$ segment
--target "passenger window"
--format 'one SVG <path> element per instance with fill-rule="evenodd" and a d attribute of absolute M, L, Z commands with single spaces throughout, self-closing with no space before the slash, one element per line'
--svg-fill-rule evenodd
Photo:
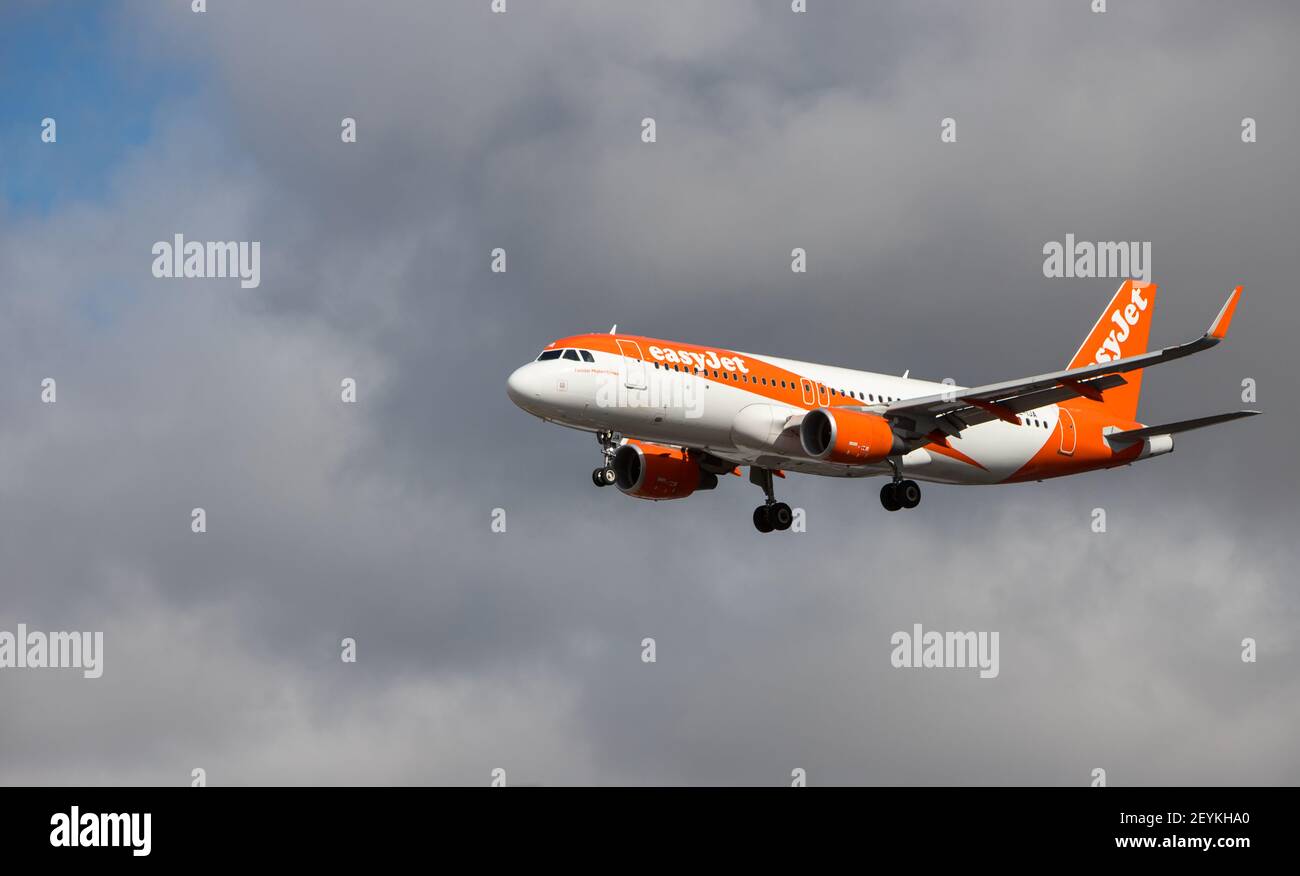
<path fill-rule="evenodd" d="M 588 362 L 594 362 L 594 356 L 589 351 L 583 350 L 579 351 L 583 361 Z"/>
<path fill-rule="evenodd" d="M 544 361 L 557 359 L 561 356 L 562 350 L 546 350 L 541 353 L 536 361 Z"/>

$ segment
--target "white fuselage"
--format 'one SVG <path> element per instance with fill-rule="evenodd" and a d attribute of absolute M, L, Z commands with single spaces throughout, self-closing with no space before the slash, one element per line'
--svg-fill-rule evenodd
<path fill-rule="evenodd" d="M 648 356 L 622 355 L 623 347 L 636 342 L 620 341 L 620 353 L 587 349 L 592 362 L 560 358 L 529 363 L 510 375 L 509 396 L 523 409 L 545 420 L 588 431 L 611 430 L 631 438 L 704 450 L 732 463 L 839 477 L 862 477 L 889 474 L 889 464 L 847 465 L 810 459 L 788 440 L 774 442 L 786 421 L 817 407 L 853 406 L 859 410 L 881 410 L 892 401 L 965 389 L 955 385 L 746 353 L 729 353 L 746 372 L 740 380 L 711 378 L 718 371 L 692 363 L 674 367 Z M 949 442 L 952 454 L 921 447 L 903 455 L 902 464 L 909 478 L 953 484 L 985 484 L 1006 481 L 1050 442 L 1074 440 L 1074 426 L 1058 431 L 1058 421 L 1072 416 L 1054 404 L 1021 414 L 1021 425 L 997 420 L 971 427 Z M 794 375 L 787 386 L 750 383 L 747 378 L 769 368 Z"/>

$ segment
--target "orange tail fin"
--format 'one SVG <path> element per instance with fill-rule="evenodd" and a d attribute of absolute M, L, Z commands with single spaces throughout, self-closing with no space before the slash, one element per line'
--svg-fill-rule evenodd
<path fill-rule="evenodd" d="M 1157 285 L 1135 280 L 1126 280 L 1104 310 L 1067 367 L 1072 368 L 1133 356 L 1147 351 L 1150 328 L 1153 317 Z M 1136 420 L 1142 374 L 1142 369 L 1125 373 L 1127 384 L 1105 391 L 1102 401 L 1078 399 L 1064 403 L 1070 407 L 1096 407 L 1129 420 Z"/>

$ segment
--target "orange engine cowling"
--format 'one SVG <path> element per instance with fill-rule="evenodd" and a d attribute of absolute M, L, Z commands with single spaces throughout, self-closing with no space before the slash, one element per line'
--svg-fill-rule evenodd
<path fill-rule="evenodd" d="M 661 500 L 684 498 L 697 490 L 713 489 L 717 484 L 717 476 L 701 470 L 697 462 L 681 449 L 637 441 L 630 441 L 616 450 L 612 465 L 616 474 L 616 484 L 623 493 L 638 498 Z"/>
<path fill-rule="evenodd" d="M 800 426 L 800 440 L 805 453 L 814 459 L 847 464 L 865 464 L 878 462 L 905 449 L 886 419 L 876 414 L 843 410 L 836 411 L 820 408 L 805 414 Z"/>

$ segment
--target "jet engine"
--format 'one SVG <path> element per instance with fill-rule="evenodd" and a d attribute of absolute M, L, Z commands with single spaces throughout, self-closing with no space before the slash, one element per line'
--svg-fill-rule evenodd
<path fill-rule="evenodd" d="M 616 475 L 616 485 L 624 493 L 633 497 L 654 500 L 662 500 L 683 498 L 698 490 L 714 489 L 718 483 L 716 474 L 702 471 L 697 461 L 691 458 L 683 449 L 636 441 L 630 441 L 617 448 L 612 465 Z"/>
<path fill-rule="evenodd" d="M 800 425 L 800 442 L 805 453 L 815 459 L 852 465 L 858 465 L 879 462 L 892 455 L 904 452 L 906 448 L 893 431 L 888 421 L 877 414 L 854 411 L 820 408 L 806 413 Z"/>

